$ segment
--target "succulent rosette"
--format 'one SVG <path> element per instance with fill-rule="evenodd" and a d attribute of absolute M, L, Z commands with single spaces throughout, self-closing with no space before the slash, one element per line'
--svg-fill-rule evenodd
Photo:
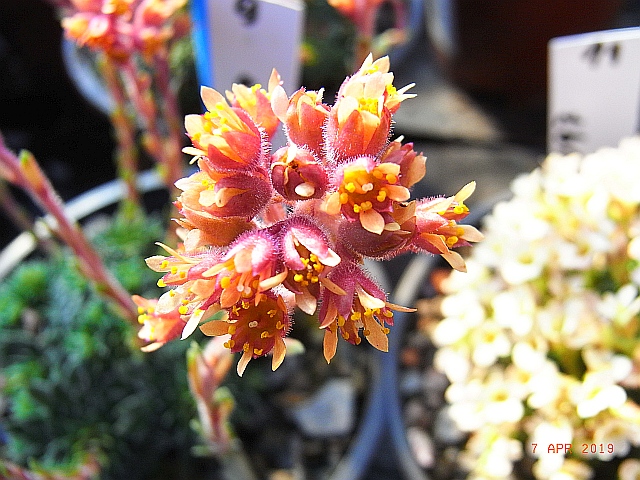
<path fill-rule="evenodd" d="M 400 140 L 390 141 L 392 116 L 403 101 L 414 96 L 406 93 L 410 86 L 396 91 L 387 57 L 374 61 L 370 55 L 357 73 L 344 81 L 333 107 L 323 103 L 322 93 L 300 89 L 288 97 L 277 72 L 273 71 L 266 90 L 259 86 L 233 85 L 225 97 L 207 86 L 200 89 L 206 113 L 187 115 L 184 127 L 193 144 L 182 151 L 192 156 L 200 169 L 175 184 L 181 192 L 175 203 L 182 217 L 178 220 L 183 241 L 176 250 L 163 245 L 168 255 L 158 255 L 147 260 L 149 267 L 163 274 L 158 285 L 168 289 L 157 302 L 137 298 L 138 304 L 155 306 L 152 314 L 147 307 L 141 312 L 142 337 L 153 343 L 148 348 L 156 348 L 172 338 L 186 338 L 198 327 L 207 335 L 229 337 L 223 344 L 233 353 L 242 354 L 236 370 L 241 376 L 251 359 L 271 354 L 274 370 L 283 362 L 294 309 L 318 316 L 318 327 L 325 330 L 324 355 L 328 362 L 335 355 L 338 337 L 357 345 L 363 336 L 375 347 L 386 352 L 388 327 L 393 325 L 393 312 L 407 308 L 389 303 L 385 291 L 362 269 L 363 258 L 389 258 L 409 250 L 441 255 L 462 271 L 465 263 L 453 249 L 482 238 L 472 226 L 459 225 L 469 212 L 463 201 L 473 192 L 473 182 L 453 197 L 413 201 L 410 190 L 425 174 L 425 157 Z M 272 152 L 271 138 L 280 121 L 288 143 Z M 161 336 L 149 334 L 160 321 L 172 322 Z"/>

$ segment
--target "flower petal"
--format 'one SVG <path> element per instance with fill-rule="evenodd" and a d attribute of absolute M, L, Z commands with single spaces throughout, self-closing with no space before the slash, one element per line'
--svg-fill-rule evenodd
<path fill-rule="evenodd" d="M 359 216 L 360 222 L 364 229 L 368 231 L 373 233 L 380 234 L 384 231 L 385 221 L 380 213 L 373 209 L 371 209 L 364 211 L 360 212 Z"/>

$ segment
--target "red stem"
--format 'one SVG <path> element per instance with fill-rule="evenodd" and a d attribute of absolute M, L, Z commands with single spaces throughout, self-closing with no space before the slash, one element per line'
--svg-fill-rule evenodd
<path fill-rule="evenodd" d="M 64 210 L 64 204 L 49 181 L 39 167 L 31 154 L 24 153 L 21 160 L 7 148 L 0 135 L 0 167 L 8 171 L 10 175 L 9 180 L 29 194 L 32 200 L 55 219 L 56 225 L 52 229 L 63 242 L 69 246 L 80 261 L 80 266 L 86 277 L 96 285 L 97 290 L 113 301 L 114 305 L 118 307 L 124 317 L 136 323 L 136 308 L 129 294 L 115 278 L 108 272 L 101 259 L 84 234 L 79 225 L 68 218 Z"/>

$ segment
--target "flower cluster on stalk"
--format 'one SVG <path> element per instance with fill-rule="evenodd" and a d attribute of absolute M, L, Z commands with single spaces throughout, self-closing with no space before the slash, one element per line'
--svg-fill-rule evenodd
<path fill-rule="evenodd" d="M 640 463 L 630 458 L 638 455 L 640 444 L 640 192 L 640 138 L 628 138 L 617 149 L 607 148 L 587 156 L 550 154 L 539 169 L 516 179 L 512 186 L 513 198 L 496 205 L 484 224 L 485 241 L 469 256 L 467 276 L 453 272 L 443 283 L 442 318 L 433 328 L 432 338 L 438 348 L 435 359 L 436 366 L 451 382 L 446 392 L 447 410 L 460 430 L 470 435 L 460 460 L 470 471 L 470 478 L 514 478 L 518 460 L 529 460 L 535 479 L 592 479 L 596 462 L 619 462 L 618 479 L 637 479 Z"/>
<path fill-rule="evenodd" d="M 158 51 L 166 49 L 169 42 L 187 33 L 189 28 L 189 19 L 185 16 L 178 16 L 174 14 L 186 5 L 186 0 L 67 0 L 68 14 L 62 21 L 62 25 L 67 35 L 79 45 L 106 52 L 111 59 L 121 62 L 137 52 L 149 57 L 155 55 Z"/>
<path fill-rule="evenodd" d="M 425 157 L 400 140 L 390 141 L 392 117 L 404 100 L 412 97 L 407 87 L 395 90 L 387 56 L 374 61 L 370 55 L 355 74 L 344 81 L 332 106 L 323 103 L 323 91 L 299 90 L 288 97 L 277 72 L 273 72 L 267 87 L 235 85 L 225 95 L 205 86 L 200 90 L 206 113 L 185 116 L 185 129 L 193 145 L 184 149 L 199 169 L 175 184 L 181 192 L 175 203 L 180 213 L 181 243 L 176 249 L 162 245 L 168 254 L 147 258 L 148 267 L 163 274 L 158 285 L 169 288 L 156 301 L 136 298 L 143 327 L 139 335 L 149 342 L 148 351 L 178 337 L 185 338 L 198 328 L 209 336 L 228 336 L 224 344 L 231 352 L 242 354 L 236 371 L 241 375 L 251 359 L 271 354 L 273 370 L 282 363 L 286 350 L 285 338 L 292 327 L 292 311 L 296 307 L 310 315 L 317 314 L 320 329 L 324 329 L 324 356 L 329 362 L 336 352 L 338 337 L 357 345 L 364 338 L 375 347 L 386 352 L 388 328 L 393 324 L 393 311 L 406 309 L 388 302 L 387 295 L 363 267 L 364 257 L 386 259 L 411 250 L 442 255 L 457 269 L 464 270 L 464 260 L 452 249 L 480 239 L 482 235 L 471 226 L 458 224 L 469 212 L 464 202 L 473 190 L 473 182 L 451 197 L 410 201 L 410 188 L 425 175 Z M 272 152 L 270 140 L 281 122 L 287 139 L 286 145 Z"/>

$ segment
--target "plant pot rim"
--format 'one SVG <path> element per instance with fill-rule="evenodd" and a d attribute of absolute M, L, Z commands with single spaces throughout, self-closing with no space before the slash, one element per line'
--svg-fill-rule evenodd
<path fill-rule="evenodd" d="M 121 180 L 115 179 L 90 189 L 65 203 L 65 213 L 71 221 L 75 222 L 103 208 L 113 204 L 122 199 L 126 191 L 125 183 Z M 34 225 L 34 231 L 26 231 L 21 233 L 0 251 L 0 281 L 4 278 L 22 261 L 35 250 L 39 238 L 50 238 L 49 226 L 55 225 L 55 221 L 49 214 L 37 219 Z M 138 174 L 137 185 L 139 193 L 145 193 L 163 188 L 165 186 L 160 177 L 155 170 L 148 170 Z"/>

